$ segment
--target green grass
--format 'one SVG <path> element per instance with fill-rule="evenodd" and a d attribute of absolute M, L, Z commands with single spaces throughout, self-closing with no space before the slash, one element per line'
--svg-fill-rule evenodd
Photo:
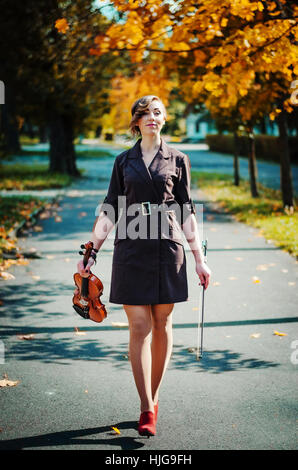
<path fill-rule="evenodd" d="M 284 210 L 280 191 L 267 188 L 258 184 L 259 197 L 255 198 L 251 197 L 249 182 L 243 180 L 238 187 L 233 184 L 232 176 L 192 171 L 192 181 L 214 201 L 218 202 L 225 210 L 234 215 L 237 220 L 260 229 L 260 233 L 267 239 L 270 239 L 277 246 L 287 251 L 298 258 L 298 243 L 297 239 L 298 227 L 298 219 L 297 204 L 293 215 Z"/>
<path fill-rule="evenodd" d="M 10 164 L 8 165 L 0 165 L 0 189 L 10 190 L 14 189 L 21 190 L 38 190 L 54 188 L 61 188 L 69 185 L 72 181 L 72 177 L 68 175 L 57 173 L 48 173 L 48 165 L 38 164 L 31 165 L 21 164 Z"/>

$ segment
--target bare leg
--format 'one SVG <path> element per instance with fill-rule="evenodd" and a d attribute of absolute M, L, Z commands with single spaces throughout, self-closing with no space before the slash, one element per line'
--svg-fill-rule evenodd
<path fill-rule="evenodd" d="M 151 305 L 124 305 L 124 309 L 127 315 L 129 324 L 130 336 L 129 348 L 130 358 L 134 378 L 141 402 L 141 412 L 146 411 L 154 412 L 154 407 L 151 392 L 151 362 L 150 335 L 152 326 L 151 313 Z"/>
<path fill-rule="evenodd" d="M 153 402 L 156 404 L 158 400 L 159 389 L 171 355 L 173 342 L 172 327 L 172 311 L 175 304 L 157 304 L 151 306 L 152 314 L 152 340 L 151 347 L 152 359 L 151 386 Z"/>

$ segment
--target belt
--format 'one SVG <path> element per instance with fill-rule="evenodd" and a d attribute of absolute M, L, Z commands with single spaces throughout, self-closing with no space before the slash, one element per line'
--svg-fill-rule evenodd
<path fill-rule="evenodd" d="M 154 206 L 159 205 L 155 204 L 151 204 L 150 200 L 145 202 L 141 202 L 141 205 L 142 215 L 146 216 L 151 215 L 151 205 Z M 164 212 L 174 212 L 176 211 L 172 210 L 168 209 L 170 210 L 164 210 Z"/>

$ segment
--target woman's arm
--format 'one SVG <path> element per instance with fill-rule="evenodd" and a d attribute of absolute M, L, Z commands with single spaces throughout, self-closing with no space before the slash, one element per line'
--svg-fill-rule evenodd
<path fill-rule="evenodd" d="M 208 287 L 210 279 L 211 273 L 210 269 L 205 262 L 198 230 L 196 219 L 194 214 L 190 214 L 187 218 L 182 226 L 182 229 L 186 239 L 192 252 L 193 253 L 196 265 L 196 271 L 200 279 L 201 284 L 204 285 L 205 289 Z"/>
<path fill-rule="evenodd" d="M 96 218 L 93 226 L 92 233 L 90 241 L 93 241 L 93 246 L 96 250 L 100 250 L 101 247 L 114 225 L 114 224 L 104 213 L 100 213 L 100 215 Z M 82 260 L 80 260 L 77 265 L 78 273 L 83 277 L 88 277 L 90 273 L 90 269 L 94 262 L 94 258 L 90 257 L 85 268 Z"/>

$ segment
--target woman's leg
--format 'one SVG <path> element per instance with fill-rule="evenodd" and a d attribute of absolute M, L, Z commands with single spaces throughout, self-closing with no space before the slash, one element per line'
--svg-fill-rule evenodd
<path fill-rule="evenodd" d="M 151 362 L 150 335 L 152 326 L 151 313 L 151 305 L 125 305 L 123 306 L 128 318 L 130 334 L 129 351 L 133 374 L 141 402 L 141 412 L 146 411 L 154 411 L 153 402 L 151 392 Z"/>
<path fill-rule="evenodd" d="M 156 304 L 151 306 L 152 316 L 152 335 L 151 352 L 152 356 L 151 377 L 151 386 L 153 402 L 156 404 L 158 400 L 159 389 L 171 355 L 173 342 L 172 327 L 172 311 L 174 307 L 174 304 Z"/>

